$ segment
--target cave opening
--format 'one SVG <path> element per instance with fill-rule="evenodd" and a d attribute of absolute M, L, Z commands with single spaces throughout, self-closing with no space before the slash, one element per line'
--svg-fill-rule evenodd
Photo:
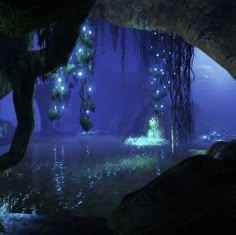
<path fill-rule="evenodd" d="M 4 202 L 10 212 L 21 212 L 39 214 L 68 214 L 88 216 L 107 216 L 124 195 L 141 187 L 172 166 L 185 158 L 198 153 L 204 153 L 207 148 L 213 141 L 231 138 L 235 132 L 232 125 L 235 115 L 223 105 L 230 101 L 225 94 L 232 93 L 231 87 L 235 86 L 226 72 L 195 47 L 193 55 L 193 47 L 175 36 L 159 32 L 148 32 L 118 27 L 100 20 L 91 32 L 96 35 L 94 67 L 93 72 L 86 86 L 82 84 L 83 89 L 82 94 L 80 84 L 70 84 L 70 79 L 62 81 L 62 74 L 57 74 L 52 83 L 44 84 L 39 82 L 36 86 L 36 94 L 35 98 L 41 118 L 36 117 L 36 129 L 24 161 L 16 167 L 20 174 L 12 176 L 18 184 L 14 189 L 10 187 L 1 191 L 1 195 L 9 195 Z M 55 105 L 51 103 L 51 92 L 55 84 L 59 82 L 61 90 L 72 88 L 67 106 L 63 103 L 57 103 L 63 111 L 61 119 L 51 122 L 47 120 L 50 107 L 54 109 Z M 144 146 L 145 147 L 124 145 L 126 139 L 130 143 L 136 138 L 152 136 L 162 138 L 158 133 L 150 132 L 151 127 L 157 130 L 156 122 L 153 116 L 158 120 L 165 144 Z M 8 96 L 1 103 L 1 118 L 16 123 Z M 80 126 L 81 104 L 83 108 L 82 115 L 89 116 L 94 126 L 91 130 L 87 124 L 85 130 Z M 84 74 L 84 70 L 80 68 L 67 66 L 72 74 L 76 71 L 78 78 Z M 177 153 L 173 154 L 173 145 L 178 145 L 178 141 L 182 144 Z M 84 104 L 79 99 L 90 92 Z M 8 146 L 5 142 L 0 147 L 1 151 L 5 151 Z M 84 105 L 90 98 L 93 102 L 89 107 Z M 27 175 L 21 183 L 20 173 Z M 86 112 L 94 109 L 93 104 L 97 106 L 93 113 Z M 223 90 L 223 80 L 226 76 L 226 84 Z M 195 59 L 192 66 L 192 60 L 195 53 Z M 192 125 L 195 120 L 195 131 Z M 53 90 L 54 97 L 58 94 Z M 3 180 L 8 182 L 11 178 Z M 81 50 L 81 45 L 76 48 Z M 99 204 L 96 198 L 100 198 Z"/>

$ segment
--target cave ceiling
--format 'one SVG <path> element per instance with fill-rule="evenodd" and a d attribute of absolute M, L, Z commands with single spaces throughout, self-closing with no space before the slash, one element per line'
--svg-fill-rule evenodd
<path fill-rule="evenodd" d="M 35 2 L 0 0 L 0 32 L 9 33 L 14 35 L 25 33 L 36 30 L 55 21 L 63 19 L 68 19 L 72 17 L 80 19 L 85 17 L 93 4 L 93 8 L 90 14 L 96 17 L 100 17 L 116 25 L 144 30 L 163 30 L 167 32 L 173 32 L 184 38 L 186 41 L 199 48 L 211 57 L 222 66 L 236 79 L 236 1 L 232 0 L 97 0 L 95 5 L 95 0 L 72 1 L 60 1 L 55 4 L 45 0 Z"/>

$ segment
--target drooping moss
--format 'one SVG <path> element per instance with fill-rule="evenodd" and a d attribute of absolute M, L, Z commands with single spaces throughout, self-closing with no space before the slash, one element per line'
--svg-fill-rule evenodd
<path fill-rule="evenodd" d="M 86 131 L 89 131 L 92 127 L 92 123 L 89 118 L 83 117 L 80 119 L 80 124 L 82 128 Z"/>
<path fill-rule="evenodd" d="M 54 108 L 50 110 L 49 110 L 48 114 L 48 118 L 52 121 L 59 120 L 61 118 L 61 114 L 59 110 L 58 109 L 54 109 Z"/>

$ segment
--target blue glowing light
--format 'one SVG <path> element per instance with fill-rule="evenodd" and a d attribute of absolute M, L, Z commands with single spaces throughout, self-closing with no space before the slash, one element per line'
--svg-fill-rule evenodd
<path fill-rule="evenodd" d="M 160 168 L 157 168 L 156 171 L 156 175 L 159 176 L 161 175 L 161 171 Z"/>
<path fill-rule="evenodd" d="M 157 71 L 157 68 L 154 68 L 154 71 Z"/>
<path fill-rule="evenodd" d="M 65 104 L 62 99 L 72 87 L 77 84 L 73 83 L 67 84 L 67 79 L 65 79 L 67 75 L 70 80 L 71 78 L 80 80 L 85 79 L 84 84 L 86 84 L 87 89 L 85 92 L 85 99 L 91 98 L 89 97 L 95 90 L 94 85 L 88 85 L 88 78 L 89 80 L 93 68 L 90 64 L 90 61 L 94 55 L 92 47 L 94 45 L 88 45 L 86 40 L 93 41 L 92 35 L 95 33 L 89 22 L 86 21 L 80 28 L 81 35 L 77 41 L 74 49 L 72 53 L 69 57 L 69 62 L 66 67 L 62 66 L 58 68 L 54 76 L 53 73 L 53 78 L 54 82 L 53 86 L 52 93 L 53 102 L 55 102 L 51 107 L 52 111 L 56 114 L 58 118 L 64 113 L 66 108 Z M 88 107 L 86 111 L 86 107 L 83 107 L 83 115 L 89 114 L 94 109 Z M 85 57 L 86 62 L 83 61 Z"/>
<path fill-rule="evenodd" d="M 205 140 L 209 138 L 208 137 L 207 135 L 203 135 L 202 138 L 203 139 Z"/>
<path fill-rule="evenodd" d="M 156 94 L 159 94 L 161 92 L 158 90 L 157 89 Z"/>
<path fill-rule="evenodd" d="M 162 108 L 165 106 L 163 105 L 159 106 Z"/>
<path fill-rule="evenodd" d="M 78 76 L 81 76 L 79 77 L 83 76 L 83 73 L 82 72 L 78 72 Z"/>
<path fill-rule="evenodd" d="M 156 56 L 159 57 L 159 54 L 157 52 Z"/>

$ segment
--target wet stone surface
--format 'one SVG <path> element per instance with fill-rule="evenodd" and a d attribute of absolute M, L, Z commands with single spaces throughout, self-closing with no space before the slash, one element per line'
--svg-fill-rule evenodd
<path fill-rule="evenodd" d="M 6 232 L 7 233 L 0 233 L 6 235 L 49 235 L 59 235 L 64 234 L 73 235 L 77 234 L 84 235 L 112 235 L 112 234 L 107 225 L 106 218 L 79 217 L 75 217 L 69 216 L 71 217 L 49 216 L 40 216 L 28 214 L 19 214 L 11 213 L 3 215 L 3 222 Z"/>

